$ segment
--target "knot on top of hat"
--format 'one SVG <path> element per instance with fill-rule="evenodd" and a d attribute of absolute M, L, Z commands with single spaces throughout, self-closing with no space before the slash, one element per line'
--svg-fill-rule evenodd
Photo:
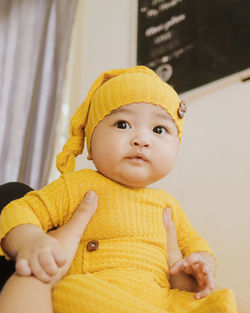
<path fill-rule="evenodd" d="M 78 155 L 82 153 L 84 146 L 84 135 L 80 136 L 71 136 L 66 143 L 64 147 L 62 152 L 57 155 L 57 160 L 56 165 L 58 170 L 62 173 L 73 171 L 75 167 L 75 157 Z"/>

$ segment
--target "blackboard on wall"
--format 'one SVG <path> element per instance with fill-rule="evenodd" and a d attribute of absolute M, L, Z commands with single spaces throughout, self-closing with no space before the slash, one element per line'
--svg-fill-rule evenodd
<path fill-rule="evenodd" d="M 148 66 L 156 72 L 162 79 L 170 84 L 180 93 L 196 88 L 227 76 L 244 70 L 250 67 L 250 0 L 138 0 L 138 27 L 137 50 L 137 64 Z"/>

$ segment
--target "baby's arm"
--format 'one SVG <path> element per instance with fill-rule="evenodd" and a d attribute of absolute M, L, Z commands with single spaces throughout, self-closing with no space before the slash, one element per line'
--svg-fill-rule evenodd
<path fill-rule="evenodd" d="M 18 274 L 26 276 L 33 275 L 42 281 L 47 283 L 51 281 L 52 277 L 57 274 L 59 268 L 65 264 L 66 258 L 64 251 L 57 239 L 50 236 L 37 226 L 29 224 L 25 224 L 16 227 L 9 232 L 2 241 L 2 247 L 9 256 L 16 259 L 16 270 Z M 85 219 L 82 226 L 85 227 L 93 215 L 95 210 L 96 209 L 85 212 Z M 88 201 L 88 196 L 93 198 L 93 192 L 88 192 L 84 202 Z M 81 203 L 79 207 L 81 208 Z"/>
<path fill-rule="evenodd" d="M 57 271 L 57 269 L 63 265 L 65 261 L 64 253 L 61 248 L 56 239 L 50 237 L 45 233 L 51 229 L 63 225 L 69 219 L 79 203 L 83 195 L 84 191 L 78 189 L 74 194 L 74 203 L 70 202 L 69 194 L 73 190 L 68 190 L 68 185 L 64 176 L 63 176 L 38 191 L 33 191 L 29 193 L 24 197 L 9 203 L 3 210 L 0 217 L 0 235 L 1 245 L 4 251 L 0 248 L 0 255 L 5 253 L 11 257 L 17 260 L 16 266 L 17 272 L 21 275 L 28 275 L 32 274 L 43 281 L 47 282 L 50 276 Z M 71 187 L 75 190 L 75 184 Z"/>
<path fill-rule="evenodd" d="M 172 288 L 176 288 L 188 291 L 197 292 L 195 297 L 198 299 L 205 296 L 209 294 L 214 287 L 214 276 L 216 268 L 215 262 L 212 256 L 205 252 L 196 252 L 192 254 L 188 257 L 183 259 L 182 254 L 178 246 L 176 228 L 174 223 L 171 217 L 171 209 L 165 209 L 163 216 L 163 220 L 166 231 L 167 237 L 167 245 L 168 265 L 170 269 L 170 284 Z"/>
<path fill-rule="evenodd" d="M 27 277 L 19 276 L 15 274 L 8 280 L 0 294 L 0 313 L 7 313 L 13 312 L 18 313 L 53 313 L 52 303 L 51 290 L 56 283 L 67 273 L 75 254 L 80 240 L 87 224 L 96 208 L 97 204 L 97 197 L 95 193 L 92 193 L 92 201 L 85 197 L 76 210 L 70 220 L 60 228 L 49 233 L 50 236 L 58 241 L 64 249 L 67 255 L 67 261 L 63 267 L 61 267 L 57 274 L 49 284 L 45 284 L 36 278 L 31 276 Z"/>
<path fill-rule="evenodd" d="M 50 236 L 37 226 L 29 224 L 25 224 L 16 227 L 9 232 L 2 242 L 2 247 L 9 256 L 16 259 L 16 270 L 17 274 L 25 276 L 33 275 L 43 282 L 49 282 L 52 276 L 56 274 L 58 269 L 63 266 L 66 261 L 66 257 L 62 248 L 56 239 Z"/>

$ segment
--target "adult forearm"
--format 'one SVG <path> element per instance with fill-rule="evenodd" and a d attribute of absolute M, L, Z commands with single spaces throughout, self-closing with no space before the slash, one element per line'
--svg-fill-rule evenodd
<path fill-rule="evenodd" d="M 30 239 L 34 237 L 34 235 L 43 233 L 45 234 L 42 229 L 37 226 L 29 224 L 25 224 L 16 227 L 11 230 L 5 237 L 2 241 L 2 247 L 7 254 L 12 258 L 16 257 L 21 247 L 25 245 Z"/>

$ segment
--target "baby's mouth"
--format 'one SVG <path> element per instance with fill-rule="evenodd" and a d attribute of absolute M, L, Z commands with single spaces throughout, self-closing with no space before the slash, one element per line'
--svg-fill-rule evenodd
<path fill-rule="evenodd" d="M 135 154 L 128 157 L 127 158 L 127 159 L 139 162 L 146 162 L 148 161 L 145 155 L 140 153 L 139 154 Z"/>

